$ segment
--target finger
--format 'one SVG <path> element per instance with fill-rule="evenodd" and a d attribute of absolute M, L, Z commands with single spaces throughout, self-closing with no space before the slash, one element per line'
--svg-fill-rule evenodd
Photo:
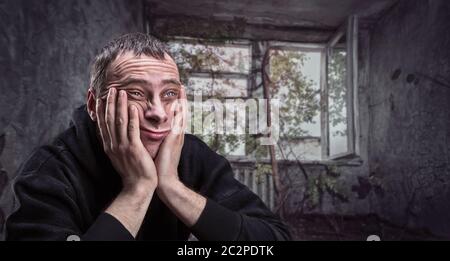
<path fill-rule="evenodd" d="M 177 134 L 183 133 L 185 129 L 187 118 L 187 102 L 185 90 L 182 86 L 180 93 L 179 98 L 176 102 L 176 106 L 174 114 L 174 125 L 173 127 L 178 131 Z"/>
<path fill-rule="evenodd" d="M 129 113 L 128 132 L 128 137 L 130 141 L 130 142 L 135 144 L 140 141 L 139 122 L 138 111 L 135 105 L 130 105 L 129 108 Z"/>
<path fill-rule="evenodd" d="M 175 134 L 180 134 L 182 130 L 181 128 L 182 126 L 182 113 L 181 102 L 182 101 L 178 100 L 174 102 L 175 109 L 174 107 L 174 116 L 172 128 L 172 133 Z"/>
<path fill-rule="evenodd" d="M 96 106 L 97 121 L 97 125 L 99 129 L 100 135 L 102 139 L 103 146 L 108 145 L 109 147 L 110 141 L 109 136 L 107 132 L 107 129 L 105 121 L 105 110 L 104 103 L 102 99 L 97 99 Z"/>
<path fill-rule="evenodd" d="M 111 144 L 111 146 L 117 144 L 115 130 L 115 120 L 116 94 L 116 90 L 115 88 L 111 88 L 108 95 L 107 100 L 105 116 L 106 125 L 108 132 Z"/>
<path fill-rule="evenodd" d="M 120 89 L 119 94 L 116 110 L 116 117 L 115 121 L 116 125 L 117 140 L 119 144 L 128 142 L 127 126 L 128 120 L 128 104 L 126 92 Z"/>
<path fill-rule="evenodd" d="M 184 135 L 186 127 L 186 118 L 187 116 L 186 111 L 187 105 L 185 104 L 187 100 L 183 99 L 180 104 L 180 135 L 178 136 L 180 144 L 183 144 L 184 140 Z"/>

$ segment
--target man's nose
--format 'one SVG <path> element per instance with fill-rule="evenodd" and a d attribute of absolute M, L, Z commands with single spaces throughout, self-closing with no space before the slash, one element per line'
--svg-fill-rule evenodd
<path fill-rule="evenodd" d="M 148 107 L 143 116 L 153 124 L 156 125 L 166 122 L 168 120 L 168 116 L 166 112 L 162 103 L 157 99 L 156 98 L 153 102 L 149 102 Z"/>

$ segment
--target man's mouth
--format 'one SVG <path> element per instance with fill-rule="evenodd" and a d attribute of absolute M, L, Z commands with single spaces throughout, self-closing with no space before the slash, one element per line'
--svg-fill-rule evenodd
<path fill-rule="evenodd" d="M 157 130 L 159 131 L 142 128 L 140 128 L 140 133 L 145 137 L 151 140 L 158 141 L 162 140 L 163 139 L 169 134 L 170 130 Z"/>

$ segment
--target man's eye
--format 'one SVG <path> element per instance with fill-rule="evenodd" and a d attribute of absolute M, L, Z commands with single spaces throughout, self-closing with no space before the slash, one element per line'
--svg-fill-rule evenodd
<path fill-rule="evenodd" d="M 166 97 L 174 97 L 178 95 L 178 93 L 174 91 L 167 91 L 165 94 Z"/>
<path fill-rule="evenodd" d="M 135 91 L 130 91 L 129 94 L 136 97 L 143 97 L 143 94 L 141 92 Z"/>

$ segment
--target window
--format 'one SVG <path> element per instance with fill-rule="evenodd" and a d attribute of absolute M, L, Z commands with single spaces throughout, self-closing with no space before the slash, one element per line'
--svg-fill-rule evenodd
<path fill-rule="evenodd" d="M 219 100 L 226 106 L 227 100 L 244 99 L 248 98 L 248 86 L 252 55 L 250 43 L 242 41 L 238 42 L 234 41 L 217 43 L 205 41 L 199 39 L 180 38 L 169 41 L 169 47 L 179 67 L 182 80 L 186 85 L 188 95 L 191 97 L 191 110 L 195 116 L 196 105 L 201 107 L 202 117 L 193 117 L 193 123 L 197 126 L 203 126 L 197 130 L 192 129 L 191 132 L 203 139 L 208 145 L 220 153 L 229 156 L 246 156 L 246 148 L 243 135 L 235 134 L 227 134 L 223 130 L 223 126 L 219 126 L 215 120 L 210 117 L 218 108 L 214 101 Z M 194 96 L 201 96 L 202 100 L 202 104 L 200 105 L 195 102 Z M 217 128 L 222 130 L 215 131 Z"/>
<path fill-rule="evenodd" d="M 327 77 L 328 95 L 327 107 L 328 113 L 328 126 L 329 148 L 329 155 L 339 155 L 347 152 L 348 148 L 347 113 L 348 115 L 347 106 L 347 97 L 348 93 L 346 87 L 346 65 L 347 51 L 345 48 L 345 38 L 344 36 L 339 40 L 339 44 L 328 49 Z"/>
<path fill-rule="evenodd" d="M 327 45 L 326 49 L 327 55 L 327 68 L 326 72 L 327 83 L 324 87 L 324 95 L 327 99 L 324 103 L 327 109 L 323 117 L 324 123 L 324 140 L 322 144 L 324 157 L 332 159 L 359 154 L 358 148 L 359 142 L 357 133 L 359 132 L 358 123 L 358 102 L 357 93 L 358 75 L 357 71 L 358 67 L 357 59 L 358 35 L 358 25 L 356 17 L 351 16 L 345 25 L 331 40 Z"/>
<path fill-rule="evenodd" d="M 269 44 L 270 60 L 269 61 L 272 97 L 282 100 L 280 107 L 280 141 L 277 150 L 277 158 L 283 158 L 289 160 L 317 160 L 336 159 L 356 155 L 358 145 L 357 130 L 357 110 L 358 106 L 356 94 L 357 86 L 357 20 L 352 16 L 344 27 L 336 33 L 329 43 L 322 45 L 284 43 L 274 42 Z"/>
<path fill-rule="evenodd" d="M 215 103 L 218 100 L 225 104 L 227 100 L 258 98 L 264 98 L 261 86 L 262 79 L 261 66 L 268 70 L 271 98 L 280 100 L 279 109 L 280 137 L 277 148 L 277 158 L 291 160 L 299 159 L 316 161 L 346 157 L 357 154 L 358 142 L 357 112 L 358 102 L 356 95 L 357 75 L 357 20 L 352 16 L 329 42 L 324 44 L 309 44 L 274 42 L 257 42 L 239 41 L 211 42 L 205 40 L 186 38 L 179 38 L 169 41 L 170 49 L 180 69 L 181 76 L 191 98 L 198 94 L 202 95 L 202 111 L 192 113 L 194 123 L 200 120 L 201 134 L 191 131 L 209 144 L 213 149 L 226 156 L 253 157 L 268 157 L 267 150 L 255 151 L 255 139 L 249 139 L 249 135 L 223 133 L 223 127 L 219 125 L 206 114 L 219 110 Z M 269 55 L 268 64 L 263 66 L 263 57 L 264 53 Z M 251 123 L 253 116 L 244 110 L 239 113 L 244 113 Z M 195 110 L 195 99 L 191 104 L 191 110 Z M 226 112 L 219 111 L 224 117 Z"/>
<path fill-rule="evenodd" d="M 322 48 L 313 48 L 285 46 L 279 43 L 269 49 L 269 72 L 271 83 L 271 94 L 272 98 L 282 101 L 280 104 L 280 146 L 283 151 L 278 158 L 283 157 L 287 159 L 297 159 L 321 160 L 321 148 L 320 144 L 321 136 L 320 104 L 321 82 L 321 70 Z"/>

